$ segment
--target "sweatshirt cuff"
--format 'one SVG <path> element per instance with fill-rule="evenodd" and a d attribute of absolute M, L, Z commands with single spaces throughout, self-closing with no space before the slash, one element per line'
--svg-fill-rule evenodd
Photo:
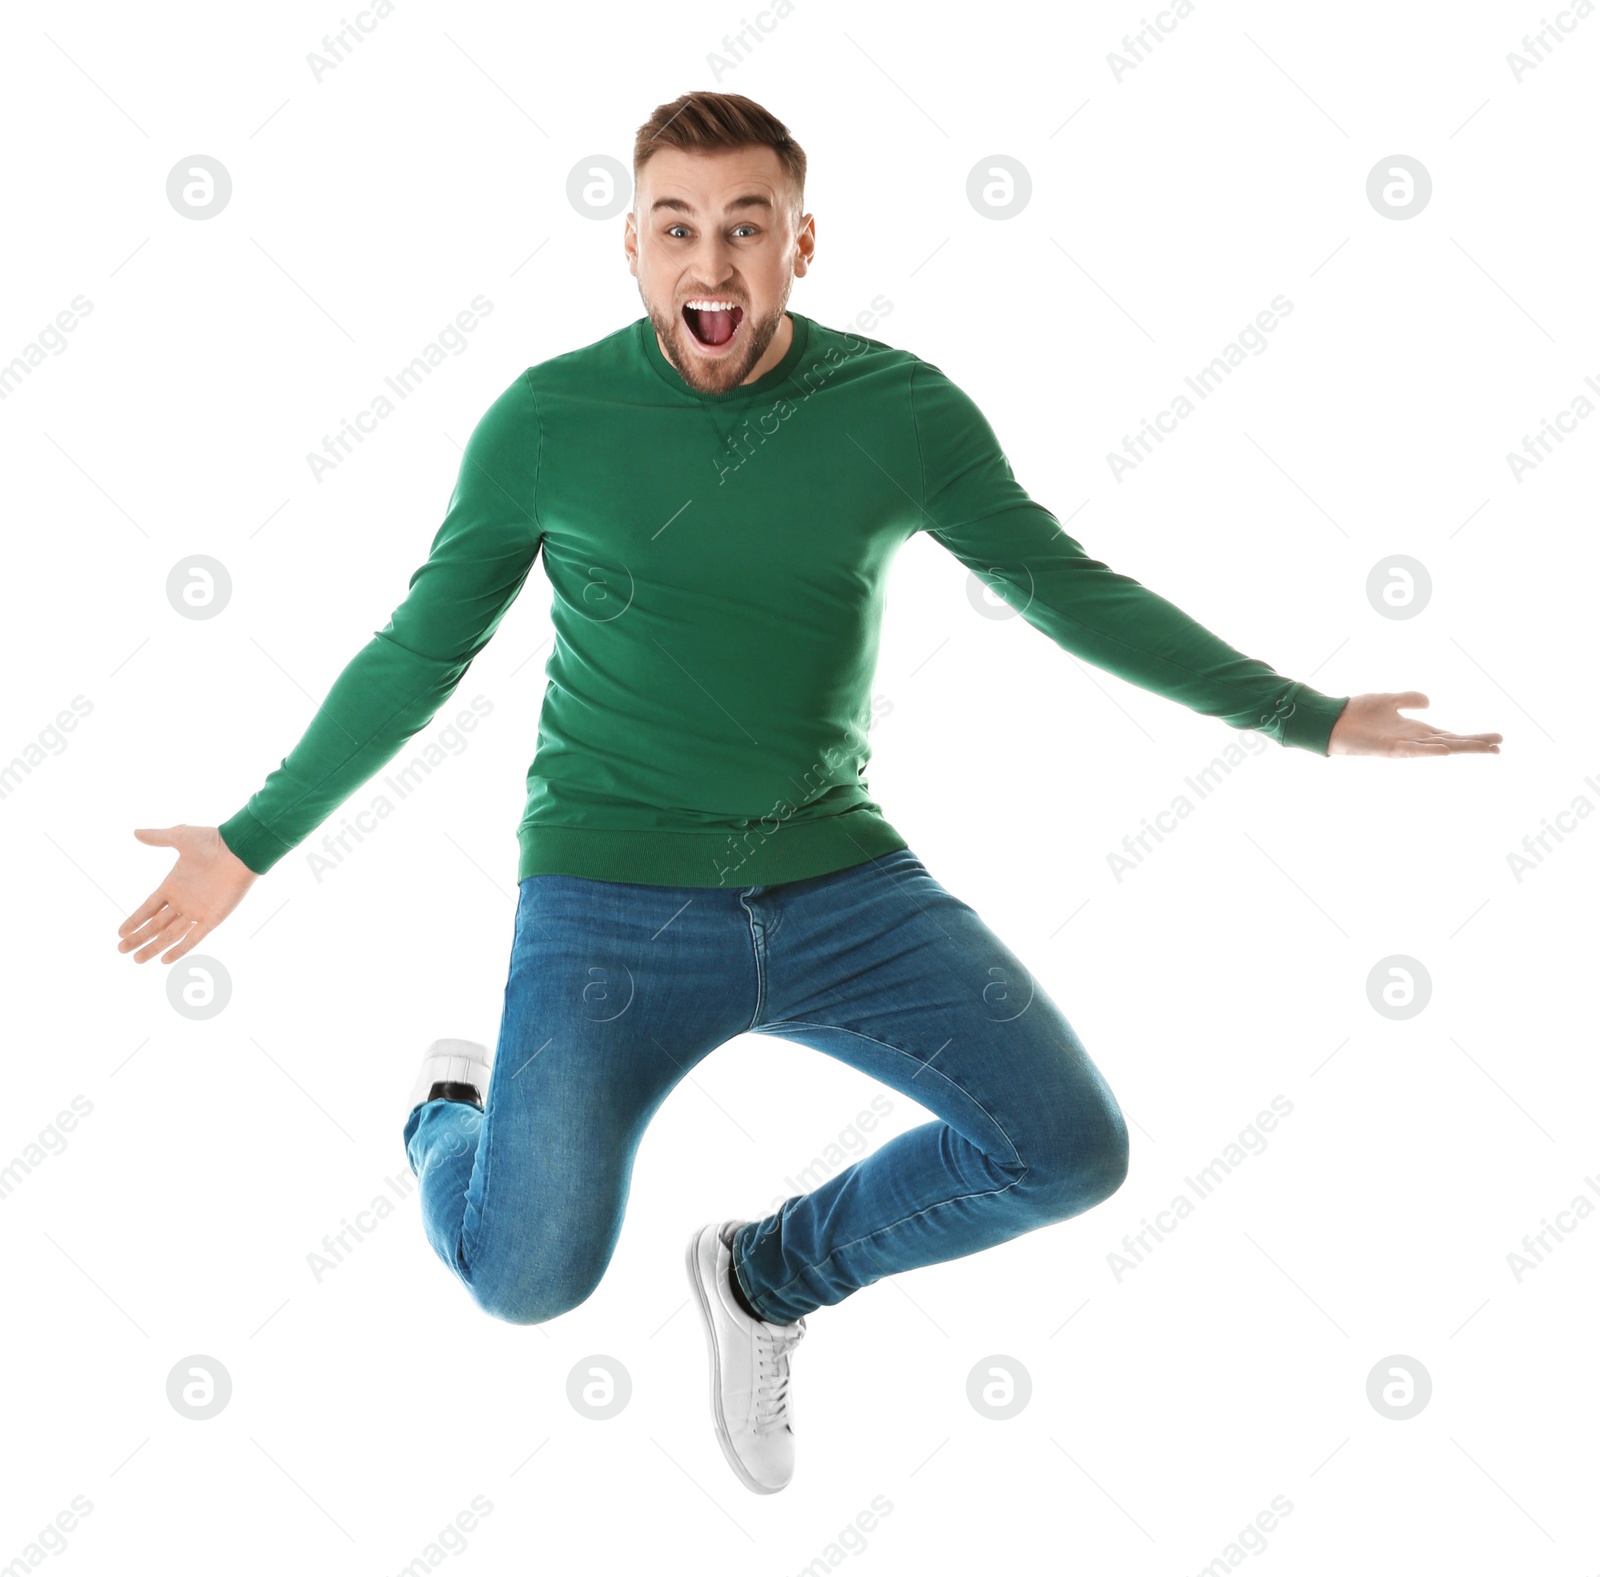
<path fill-rule="evenodd" d="M 264 874 L 294 847 L 271 831 L 246 809 L 242 808 L 218 827 L 224 843 L 246 867 L 258 874 Z"/>
<path fill-rule="evenodd" d="M 1334 726 L 1350 698 L 1329 696 L 1301 682 L 1288 693 L 1293 706 L 1283 719 L 1280 741 L 1283 746 L 1303 749 L 1323 756 L 1327 756 L 1329 740 Z"/>

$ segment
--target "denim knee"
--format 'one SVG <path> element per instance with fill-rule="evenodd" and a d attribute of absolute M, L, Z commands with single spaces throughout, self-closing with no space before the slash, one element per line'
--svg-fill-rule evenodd
<path fill-rule="evenodd" d="M 1129 1135 L 1125 1117 L 1113 1101 L 1089 1117 L 1079 1112 L 1053 1129 L 1049 1140 L 1022 1151 L 1026 1169 L 1017 1190 L 1047 1220 L 1060 1220 L 1081 1213 L 1108 1198 L 1122 1186 L 1129 1169 Z"/>
<path fill-rule="evenodd" d="M 480 1310 L 499 1320 L 518 1325 L 542 1324 L 578 1307 L 596 1290 L 606 1267 L 589 1262 L 539 1269 L 532 1266 L 515 1268 L 510 1273 L 485 1266 L 461 1277 Z"/>

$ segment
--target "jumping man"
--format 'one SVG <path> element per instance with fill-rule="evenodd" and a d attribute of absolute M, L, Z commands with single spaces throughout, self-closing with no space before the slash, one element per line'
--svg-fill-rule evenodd
<path fill-rule="evenodd" d="M 638 133 L 624 247 L 646 314 L 600 340 L 529 367 L 497 398 L 471 434 L 443 523 L 388 623 L 348 662 L 291 752 L 221 827 L 137 829 L 136 838 L 178 851 L 168 877 L 119 928 L 119 951 L 176 962 L 221 923 L 246 892 L 428 725 L 492 635 L 542 552 L 555 635 L 518 842 L 518 902 L 496 1051 L 450 1038 L 431 1044 L 406 1105 L 403 1134 L 430 1244 L 480 1308 L 505 1321 L 540 1323 L 582 1304 L 604 1275 L 622 1225 L 635 1155 L 649 1120 L 684 1076 L 724 1042 L 746 1033 L 803 1042 L 914 1099 L 934 1115 L 765 1217 L 707 1223 L 687 1244 L 688 1273 L 709 1342 L 713 1425 L 732 1470 L 754 1492 L 781 1490 L 795 1465 L 790 1357 L 811 1313 L 893 1273 L 958 1258 L 1088 1210 L 1119 1188 L 1129 1163 L 1124 1114 L 1063 1014 L 973 909 L 943 888 L 873 802 L 866 779 L 871 693 L 888 574 L 901 544 L 925 531 L 1062 649 L 1202 714 L 1320 755 L 1426 756 L 1497 751 L 1501 734 L 1456 735 L 1399 714 L 1429 704 L 1417 691 L 1333 698 L 1240 653 L 1145 586 L 1091 557 L 1019 483 L 980 408 L 938 368 L 908 351 L 787 311 L 792 285 L 815 261 L 815 217 L 803 212 L 806 156 L 779 120 L 741 95 L 698 92 L 659 107 Z M 963 811 L 998 827 L 1004 807 L 965 802 Z M 977 742 L 951 739 L 952 769 Z"/>

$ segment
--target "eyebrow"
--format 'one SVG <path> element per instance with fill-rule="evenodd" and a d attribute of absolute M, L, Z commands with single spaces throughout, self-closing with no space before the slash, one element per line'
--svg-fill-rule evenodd
<path fill-rule="evenodd" d="M 650 211 L 653 215 L 658 210 L 667 209 L 693 215 L 697 210 L 686 199 L 677 197 L 660 197 L 652 203 Z M 727 211 L 755 208 L 772 209 L 772 203 L 767 197 L 757 194 L 749 194 L 732 199 L 727 205 Z"/>

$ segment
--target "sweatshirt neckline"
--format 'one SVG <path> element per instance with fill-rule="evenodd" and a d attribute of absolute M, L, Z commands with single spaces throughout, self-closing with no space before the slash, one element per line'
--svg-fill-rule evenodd
<path fill-rule="evenodd" d="M 662 352 L 648 314 L 635 321 L 638 343 L 646 359 L 661 379 L 674 389 L 708 403 L 725 403 L 762 394 L 786 382 L 805 351 L 810 337 L 811 319 L 791 310 L 786 313 L 793 325 L 791 343 L 781 361 L 756 380 L 722 392 L 703 391 L 688 384 Z"/>

